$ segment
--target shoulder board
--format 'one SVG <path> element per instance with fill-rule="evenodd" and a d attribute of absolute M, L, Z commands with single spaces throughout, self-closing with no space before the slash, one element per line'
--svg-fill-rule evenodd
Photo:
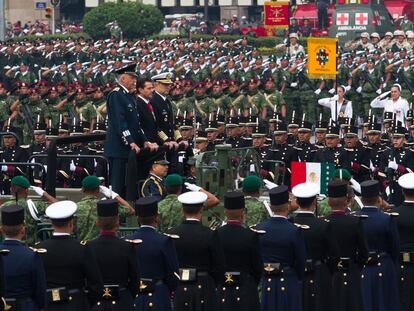
<path fill-rule="evenodd" d="M 385 173 L 381 172 L 378 172 L 378 175 L 385 178 L 387 177 Z"/>
<path fill-rule="evenodd" d="M 301 151 L 303 151 L 303 148 L 301 148 L 294 146 L 293 149 Z"/>
<path fill-rule="evenodd" d="M 264 230 L 260 230 L 255 228 L 256 225 L 251 225 L 253 226 L 249 226 L 249 229 L 253 232 L 257 233 L 258 234 L 264 234 L 267 232 Z"/>
<path fill-rule="evenodd" d="M 120 87 L 116 87 L 111 91 L 115 91 L 115 92 L 120 90 Z"/>
<path fill-rule="evenodd" d="M 20 145 L 22 146 L 18 146 L 23 149 L 27 149 L 31 146 L 29 145 Z"/>
<path fill-rule="evenodd" d="M 83 240 L 79 242 L 81 243 L 80 244 L 84 246 L 86 245 L 88 241 L 87 240 Z"/>
<path fill-rule="evenodd" d="M 328 223 L 330 222 L 330 220 L 326 218 L 323 218 L 324 221 Z"/>
<path fill-rule="evenodd" d="M 353 213 L 353 214 L 351 213 L 349 214 L 355 217 L 357 217 L 361 219 L 367 219 L 369 216 L 365 214 L 359 214 Z"/>
<path fill-rule="evenodd" d="M 143 242 L 141 239 L 134 239 L 132 240 L 128 239 L 123 240 L 125 241 L 132 244 L 139 244 Z"/>
<path fill-rule="evenodd" d="M 294 147 L 294 144 L 288 144 L 289 147 Z"/>
<path fill-rule="evenodd" d="M 323 147 L 325 146 L 315 145 L 317 148 L 321 149 L 325 148 Z"/>
<path fill-rule="evenodd" d="M 8 255 L 10 252 L 10 250 L 6 249 L 0 249 L 0 255 Z"/>
<path fill-rule="evenodd" d="M 398 217 L 400 214 L 397 212 L 384 212 L 384 214 L 386 214 L 392 217 Z"/>
<path fill-rule="evenodd" d="M 313 152 L 317 152 L 319 150 L 317 149 L 313 149 L 309 151 L 312 153 Z"/>
<path fill-rule="evenodd" d="M 311 228 L 309 227 L 311 226 L 306 225 L 298 224 L 299 223 L 295 223 L 293 224 L 299 228 L 304 229 L 306 230 Z"/>
<path fill-rule="evenodd" d="M 43 248 L 39 248 L 29 247 L 32 251 L 37 253 L 42 254 L 47 253 L 47 250 Z"/>
<path fill-rule="evenodd" d="M 366 149 L 368 149 L 372 150 L 373 148 L 367 145 L 363 145 L 362 147 Z"/>
<path fill-rule="evenodd" d="M 172 239 L 179 239 L 180 237 L 180 236 L 175 234 L 171 234 L 163 233 L 164 235 Z"/>
<path fill-rule="evenodd" d="M 350 148 L 344 148 L 344 150 L 349 151 L 358 151 L 356 149 Z"/>
<path fill-rule="evenodd" d="M 98 150 L 88 147 L 88 151 L 89 150 L 93 152 L 96 152 Z"/>

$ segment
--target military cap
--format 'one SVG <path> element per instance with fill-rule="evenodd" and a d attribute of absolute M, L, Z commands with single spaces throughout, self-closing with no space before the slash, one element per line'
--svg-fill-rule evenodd
<path fill-rule="evenodd" d="M 296 58 L 304 58 L 305 56 L 306 55 L 302 52 L 298 52 L 297 54 L 296 52 Z"/>
<path fill-rule="evenodd" d="M 46 124 L 44 123 L 36 123 L 34 126 L 34 130 L 33 128 L 34 134 L 41 134 L 46 132 Z"/>
<path fill-rule="evenodd" d="M 294 38 L 298 39 L 298 34 L 296 33 L 290 33 L 289 36 L 289 38 Z"/>
<path fill-rule="evenodd" d="M 93 127 L 92 133 L 105 133 L 107 129 L 106 123 L 102 122 L 98 122 L 100 123 L 95 123 Z"/>
<path fill-rule="evenodd" d="M 30 183 L 28 179 L 26 177 L 19 175 L 21 176 L 17 176 L 13 177 L 11 181 L 11 185 L 18 186 L 22 188 L 27 189 L 30 187 Z"/>
<path fill-rule="evenodd" d="M 137 216 L 142 217 L 149 217 L 154 216 L 158 214 L 158 199 L 155 197 L 150 197 L 152 196 L 148 197 L 143 197 L 138 199 L 135 203 L 135 212 Z"/>
<path fill-rule="evenodd" d="M 58 135 L 59 133 L 57 128 L 47 128 L 45 133 L 47 138 L 51 138 L 58 137 Z"/>
<path fill-rule="evenodd" d="M 15 127 L 11 124 L 7 124 L 7 126 L 6 124 L 3 131 L 7 133 L 16 133 L 20 130 L 19 129 Z"/>
<path fill-rule="evenodd" d="M 264 125 L 260 124 L 256 124 L 256 125 L 253 129 L 252 134 L 252 138 L 255 138 L 262 137 L 266 136 L 266 127 Z"/>
<path fill-rule="evenodd" d="M 358 127 L 354 126 L 348 126 L 343 128 L 343 132 L 346 137 L 349 137 L 358 136 Z"/>
<path fill-rule="evenodd" d="M 113 199 L 107 199 L 105 200 L 101 200 L 97 202 L 97 213 L 98 217 L 111 217 L 118 216 L 119 212 L 119 205 L 117 201 Z"/>
<path fill-rule="evenodd" d="M 167 85 L 173 84 L 173 81 L 171 79 L 171 74 L 169 73 L 162 73 L 157 75 L 156 75 L 151 78 L 152 80 L 152 81 L 163 84 L 169 84 Z"/>
<path fill-rule="evenodd" d="M 335 171 L 333 173 L 332 177 L 336 177 L 340 179 L 349 181 L 352 177 L 349 171 L 346 169 L 338 168 L 340 169 L 335 169 Z"/>
<path fill-rule="evenodd" d="M 153 165 L 157 164 L 158 165 L 169 165 L 170 163 L 171 162 L 167 161 L 163 155 L 158 155 L 160 156 L 155 157 L 152 162 Z"/>
<path fill-rule="evenodd" d="M 255 175 L 251 175 L 249 176 L 248 176 L 243 180 L 242 187 L 243 192 L 249 193 L 253 193 L 258 192 L 262 185 L 262 181 L 261 178 Z"/>
<path fill-rule="evenodd" d="M 404 36 L 405 38 L 405 34 L 404 31 L 400 30 L 395 30 L 393 34 L 393 36 Z"/>
<path fill-rule="evenodd" d="M 381 133 L 381 124 L 377 123 L 369 123 L 368 125 L 368 129 L 367 134 L 377 134 Z"/>
<path fill-rule="evenodd" d="M 281 122 L 282 122 L 282 116 L 279 112 L 278 114 L 274 109 L 272 117 L 269 120 L 270 123 Z"/>
<path fill-rule="evenodd" d="M 339 133 L 340 131 L 339 127 L 334 126 L 330 125 L 331 126 L 328 126 L 326 134 L 327 139 L 329 137 L 339 137 Z"/>
<path fill-rule="evenodd" d="M 245 200 L 244 196 L 241 192 L 235 191 L 231 191 L 224 194 L 224 208 L 227 209 L 231 210 L 244 209 L 245 207 Z"/>
<path fill-rule="evenodd" d="M 193 127 L 194 120 L 191 118 L 185 118 L 187 119 L 182 119 L 182 121 L 180 123 L 179 129 L 192 129 Z"/>
<path fill-rule="evenodd" d="M 376 32 L 373 32 L 370 37 L 372 38 L 376 38 L 380 39 L 380 35 Z"/>
<path fill-rule="evenodd" d="M 202 192 L 198 191 L 191 191 L 179 195 L 178 197 L 178 201 L 184 205 L 203 205 L 204 203 L 207 199 L 208 198 L 206 194 Z"/>
<path fill-rule="evenodd" d="M 313 124 L 310 122 L 303 120 L 302 120 L 299 125 L 299 131 L 304 132 L 310 132 L 312 129 Z"/>
<path fill-rule="evenodd" d="M 287 186 L 285 185 L 280 185 L 280 186 L 273 188 L 269 190 L 269 196 L 271 205 L 278 206 L 276 205 L 281 205 L 289 202 L 289 190 Z"/>
<path fill-rule="evenodd" d="M 338 120 L 339 125 L 340 123 L 341 128 L 349 126 L 355 124 L 355 120 L 353 118 L 345 117 L 339 117 Z"/>
<path fill-rule="evenodd" d="M 84 128 L 82 126 L 78 125 L 73 125 L 72 127 L 71 125 L 70 131 L 70 135 L 73 136 L 78 135 L 82 135 L 84 132 Z"/>
<path fill-rule="evenodd" d="M 289 128 L 298 128 L 300 123 L 301 123 L 301 120 L 292 116 L 293 117 L 289 120 L 288 127 Z"/>
<path fill-rule="evenodd" d="M 379 182 L 376 180 L 367 180 L 362 182 L 361 181 L 360 187 L 361 185 L 361 197 L 364 198 L 373 198 L 379 196 L 379 190 L 380 190 L 379 186 Z"/>
<path fill-rule="evenodd" d="M 287 133 L 287 127 L 285 123 L 275 123 L 273 135 L 282 134 Z"/>
<path fill-rule="evenodd" d="M 205 130 L 208 132 L 210 131 L 214 131 L 218 130 L 218 124 L 216 120 L 210 120 L 209 119 L 208 124 Z"/>
<path fill-rule="evenodd" d="M 414 173 L 408 173 L 403 175 L 398 179 L 398 183 L 401 188 L 406 189 L 414 189 Z"/>
<path fill-rule="evenodd" d="M 183 184 L 183 180 L 181 176 L 177 174 L 171 174 L 166 177 L 165 182 L 166 186 L 178 186 Z"/>
<path fill-rule="evenodd" d="M 393 126 L 391 129 L 391 131 L 394 137 L 403 137 L 405 136 L 407 132 L 406 128 L 398 125 L 399 126 Z"/>
<path fill-rule="evenodd" d="M 238 88 L 239 85 L 237 81 L 235 80 L 229 80 L 229 84 L 228 82 L 229 86 L 237 86 Z"/>
<path fill-rule="evenodd" d="M 218 125 L 222 125 L 225 124 L 225 115 L 221 114 L 220 114 L 216 116 L 216 118 Z"/>
<path fill-rule="evenodd" d="M 388 36 L 393 37 L 393 33 L 391 32 L 386 32 L 384 36 L 384 37 Z M 387 48 L 387 50 L 388 50 L 388 49 Z"/>
<path fill-rule="evenodd" d="M 18 205 L 9 205 L 11 206 L 6 206 L 1 208 L 1 220 L 3 225 L 8 226 L 15 226 L 20 225 L 24 223 L 24 208 Z"/>
<path fill-rule="evenodd" d="M 203 130 L 198 130 L 195 138 L 196 142 L 207 141 L 207 132 Z"/>
<path fill-rule="evenodd" d="M 335 198 L 346 197 L 348 192 L 348 182 L 343 180 L 333 180 L 328 183 L 328 197 Z"/>
<path fill-rule="evenodd" d="M 67 200 L 63 201 L 55 202 L 47 207 L 45 213 L 48 218 L 52 220 L 63 220 L 71 218 L 76 212 L 77 210 L 77 204 L 72 201 Z"/>
<path fill-rule="evenodd" d="M 122 74 L 126 74 L 136 78 L 138 77 L 135 71 L 136 69 L 136 65 L 137 64 L 133 63 L 122 67 L 117 70 L 116 69 L 116 73 L 120 75 Z"/>
<path fill-rule="evenodd" d="M 227 128 L 236 127 L 240 126 L 239 125 L 240 120 L 238 116 L 229 116 L 227 120 L 226 127 Z"/>
<path fill-rule="evenodd" d="M 315 131 L 316 132 L 325 132 L 327 131 L 328 123 L 326 121 L 318 120 L 317 122 L 316 120 Z"/>
<path fill-rule="evenodd" d="M 97 189 L 101 185 L 101 181 L 98 177 L 94 175 L 92 175 L 85 177 L 82 181 L 82 186 L 84 189 L 85 190 L 93 190 Z"/>
<path fill-rule="evenodd" d="M 284 54 L 281 58 L 281 60 L 285 60 L 290 61 L 290 55 L 288 54 Z"/>
<path fill-rule="evenodd" d="M 292 189 L 292 193 L 296 198 L 300 198 L 307 199 L 314 198 L 318 195 L 320 190 L 317 184 L 309 182 L 305 182 L 297 185 Z"/>
<path fill-rule="evenodd" d="M 205 87 L 205 83 L 203 82 L 197 82 L 194 87 L 197 88 L 204 88 Z M 188 83 L 193 83 L 191 81 Z M 187 82 L 186 83 L 187 85 Z"/>
<path fill-rule="evenodd" d="M 371 57 L 368 57 L 367 60 L 367 62 L 375 63 L 375 59 Z"/>

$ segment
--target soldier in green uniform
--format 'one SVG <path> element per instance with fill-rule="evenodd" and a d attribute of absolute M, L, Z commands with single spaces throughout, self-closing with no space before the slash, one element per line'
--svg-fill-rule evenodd
<path fill-rule="evenodd" d="M 97 113 L 93 104 L 86 96 L 83 88 L 79 87 L 77 90 L 76 97 L 74 102 L 75 106 L 76 118 L 81 121 L 84 122 L 88 122 L 90 127 L 90 131 L 92 131 L 93 127 L 96 122 L 97 117 Z"/>
<path fill-rule="evenodd" d="M 249 114 L 249 109 L 251 108 L 253 113 L 256 114 L 261 114 L 263 109 L 266 105 L 266 101 L 264 96 L 258 89 L 258 87 L 259 81 L 253 78 L 251 78 L 248 82 L 248 89 L 246 97 L 248 106 L 244 108 L 243 115 L 246 116 Z"/>
<path fill-rule="evenodd" d="M 181 38 L 190 39 L 191 41 L 191 27 L 188 22 L 185 18 L 184 16 L 181 20 L 181 22 L 178 27 L 179 34 Z"/>
<path fill-rule="evenodd" d="M 380 73 L 375 67 L 374 59 L 370 58 L 367 61 L 366 69 L 358 71 L 359 77 L 359 86 L 356 90 L 362 97 L 363 110 L 362 115 L 366 116 L 369 114 L 370 106 L 371 101 L 379 95 L 377 94 L 381 94 L 383 86 L 383 81 L 380 75 Z M 373 109 L 373 114 L 381 117 L 382 113 L 381 109 Z"/>
<path fill-rule="evenodd" d="M 20 81 L 21 82 L 27 83 L 29 86 L 35 84 L 38 80 L 35 74 L 30 70 L 27 62 L 25 61 L 21 61 L 20 64 L 18 71 L 14 72 L 13 73 L 13 68 L 10 69 L 6 72 L 6 76 L 12 80 L 12 82 Z"/>
<path fill-rule="evenodd" d="M 6 121 L 9 117 L 10 115 L 10 111 L 9 106 L 7 103 L 7 91 L 4 83 L 0 82 L 0 127 L 2 128 Z"/>
<path fill-rule="evenodd" d="M 262 119 L 266 119 L 272 116 L 275 111 L 281 114 L 282 118 L 286 118 L 286 104 L 283 98 L 281 93 L 276 89 L 276 85 L 273 76 L 269 76 L 264 84 L 264 92 L 265 102 L 264 111 L 262 111 Z"/>
<path fill-rule="evenodd" d="M 242 93 L 240 91 L 238 82 L 234 80 L 230 80 L 229 82 L 228 93 L 227 95 L 229 99 L 229 104 L 228 106 L 229 110 L 232 109 L 234 113 L 240 110 L 241 111 L 248 108 L 246 96 Z"/>
<path fill-rule="evenodd" d="M 289 117 L 291 116 L 293 111 L 297 109 L 299 104 L 296 89 L 298 85 L 297 81 L 295 81 L 295 76 L 290 72 L 294 72 L 294 69 L 289 67 L 290 56 L 286 54 L 280 59 L 281 65 L 280 71 L 281 73 L 281 82 L 279 86 L 277 86 L 280 91 L 281 92 L 286 104 L 286 116 Z"/>
<path fill-rule="evenodd" d="M 190 112 L 191 113 L 195 112 L 196 117 L 200 117 L 204 119 L 207 115 L 208 108 L 213 105 L 213 101 L 206 94 L 206 90 L 204 82 L 200 82 L 195 85 L 194 92 L 194 96 L 188 98 L 184 100 L 181 106 L 179 107 L 182 112 L 186 111 L 188 116 Z"/>
<path fill-rule="evenodd" d="M 268 67 L 263 73 L 263 77 L 262 81 L 266 81 L 271 77 L 274 81 L 276 88 L 277 86 L 279 91 L 280 89 L 279 87 L 282 81 L 282 76 L 281 72 L 277 67 L 277 62 L 276 56 L 272 55 L 266 60 L 269 62 Z"/>
<path fill-rule="evenodd" d="M 222 111 L 227 111 L 230 104 L 230 100 L 228 96 L 223 93 L 222 83 L 220 81 L 216 81 L 213 86 L 211 95 L 212 105 L 207 109 L 206 113 L 217 112 L 219 108 Z"/>
<path fill-rule="evenodd" d="M 263 202 L 259 201 L 260 194 L 260 190 L 262 186 L 262 182 L 261 178 L 255 175 L 251 175 L 246 177 L 243 181 L 242 187 L 243 193 L 245 197 L 245 213 L 244 224 L 247 226 L 251 226 L 260 223 L 265 220 L 269 218 L 266 208 Z"/>
<path fill-rule="evenodd" d="M 120 208 L 119 213 L 120 217 L 123 218 L 129 215 L 133 215 L 135 212 L 133 208 L 121 197 L 116 193 L 101 185 L 100 179 L 96 176 L 91 175 L 86 177 L 82 180 L 82 189 L 84 196 L 78 203 L 76 230 L 75 230 L 78 240 L 90 240 L 99 236 L 99 229 L 96 225 L 97 213 L 96 205 L 99 199 L 100 192 L 106 197 L 115 200 L 119 203 Z"/>
<path fill-rule="evenodd" d="M 39 187 L 31 186 L 27 178 L 23 176 L 16 176 L 11 181 L 11 186 L 10 188 L 13 199 L 5 202 L 0 206 L 2 207 L 17 204 L 25 209 L 25 218 L 26 232 L 25 241 L 27 245 L 34 245 L 37 240 L 37 224 L 41 222 L 41 220 L 44 215 L 47 205 L 58 201 L 57 200 Z M 33 200 L 28 200 L 29 188 L 42 198 L 40 200 L 36 200 L 34 204 Z"/>
<path fill-rule="evenodd" d="M 91 82 L 91 78 L 87 76 L 82 68 L 82 63 L 80 59 L 76 59 L 76 61 L 72 68 L 69 71 L 69 82 L 71 83 L 75 83 L 77 82 L 81 84 L 82 85 L 86 85 L 86 84 Z"/>
<path fill-rule="evenodd" d="M 188 72 L 185 73 L 185 79 L 190 80 L 196 83 L 201 82 L 207 78 L 206 73 L 207 75 L 207 72 L 202 70 L 201 71 L 199 59 L 197 58 L 195 58 L 192 63 L 191 68 Z"/>

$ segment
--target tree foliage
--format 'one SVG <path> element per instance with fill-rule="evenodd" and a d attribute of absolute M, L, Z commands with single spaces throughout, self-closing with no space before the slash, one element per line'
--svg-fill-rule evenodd
<path fill-rule="evenodd" d="M 160 32 L 163 27 L 163 23 L 164 19 L 163 15 L 159 9 L 153 6 L 134 2 L 129 2 L 125 3 L 105 3 L 93 9 L 84 15 L 83 21 L 84 31 L 96 39 L 109 36 L 109 28 L 105 25 L 116 20 L 121 28 L 123 33 L 123 38 L 142 38 Z"/>

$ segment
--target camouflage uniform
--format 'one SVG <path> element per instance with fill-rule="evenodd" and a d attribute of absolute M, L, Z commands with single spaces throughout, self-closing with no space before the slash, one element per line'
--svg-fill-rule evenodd
<path fill-rule="evenodd" d="M 8 119 L 10 114 L 9 107 L 9 106 L 6 100 L 7 98 L 7 96 L 5 95 L 1 96 L 0 97 L 0 124 L 3 124 L 4 121 Z"/>
<path fill-rule="evenodd" d="M 158 203 L 158 211 L 160 216 L 159 229 L 162 232 L 164 232 L 171 228 L 176 226 L 180 224 L 183 220 L 182 207 L 181 203 L 178 200 L 178 196 L 174 194 L 168 194 L 163 200 Z"/>
<path fill-rule="evenodd" d="M 258 198 L 253 197 L 249 196 L 245 196 L 245 212 L 244 223 L 247 227 L 248 226 L 254 225 L 260 223 L 268 218 L 269 218 L 266 208 L 262 202 L 258 200 Z"/>
<path fill-rule="evenodd" d="M 360 85 L 362 88 L 361 94 L 362 94 L 363 111 L 363 115 L 367 116 L 369 114 L 370 106 L 371 101 L 379 95 L 376 92 L 382 82 L 380 77 L 380 73 L 374 68 L 371 72 L 367 70 L 361 72 L 359 76 L 360 80 Z M 380 116 L 382 115 L 382 109 L 373 108 L 373 114 Z M 369 80 L 373 82 L 373 86 L 369 81 Z"/>
<path fill-rule="evenodd" d="M 264 95 L 260 92 L 256 90 L 257 91 L 252 92 L 248 92 L 248 94 L 246 95 L 248 107 L 245 108 L 252 108 L 252 111 L 256 113 L 260 113 L 261 112 L 263 107 L 265 107 L 266 103 L 266 101 Z"/>
<path fill-rule="evenodd" d="M 33 121 L 36 122 L 39 120 L 42 122 L 44 121 L 44 118 L 49 118 L 49 112 L 45 103 L 39 100 L 33 101 L 29 100 L 26 105 L 27 105 L 30 110 L 33 117 Z M 21 113 L 19 113 L 19 119 L 21 123 L 20 127 L 23 129 L 23 143 L 21 143 L 25 145 L 31 143 L 33 138 L 33 129 L 31 129 Z"/>
<path fill-rule="evenodd" d="M 25 212 L 25 222 L 26 234 L 24 240 L 27 245 L 34 245 L 37 241 L 37 225 L 39 222 L 33 219 L 29 211 L 26 199 L 18 199 L 17 204 L 18 205 L 24 208 Z M 48 205 L 46 202 L 39 200 L 34 201 L 36 208 L 38 212 L 37 214 L 40 219 L 45 213 L 45 211 Z M 3 203 L 2 207 L 8 206 L 16 204 L 16 200 L 14 199 Z"/>

